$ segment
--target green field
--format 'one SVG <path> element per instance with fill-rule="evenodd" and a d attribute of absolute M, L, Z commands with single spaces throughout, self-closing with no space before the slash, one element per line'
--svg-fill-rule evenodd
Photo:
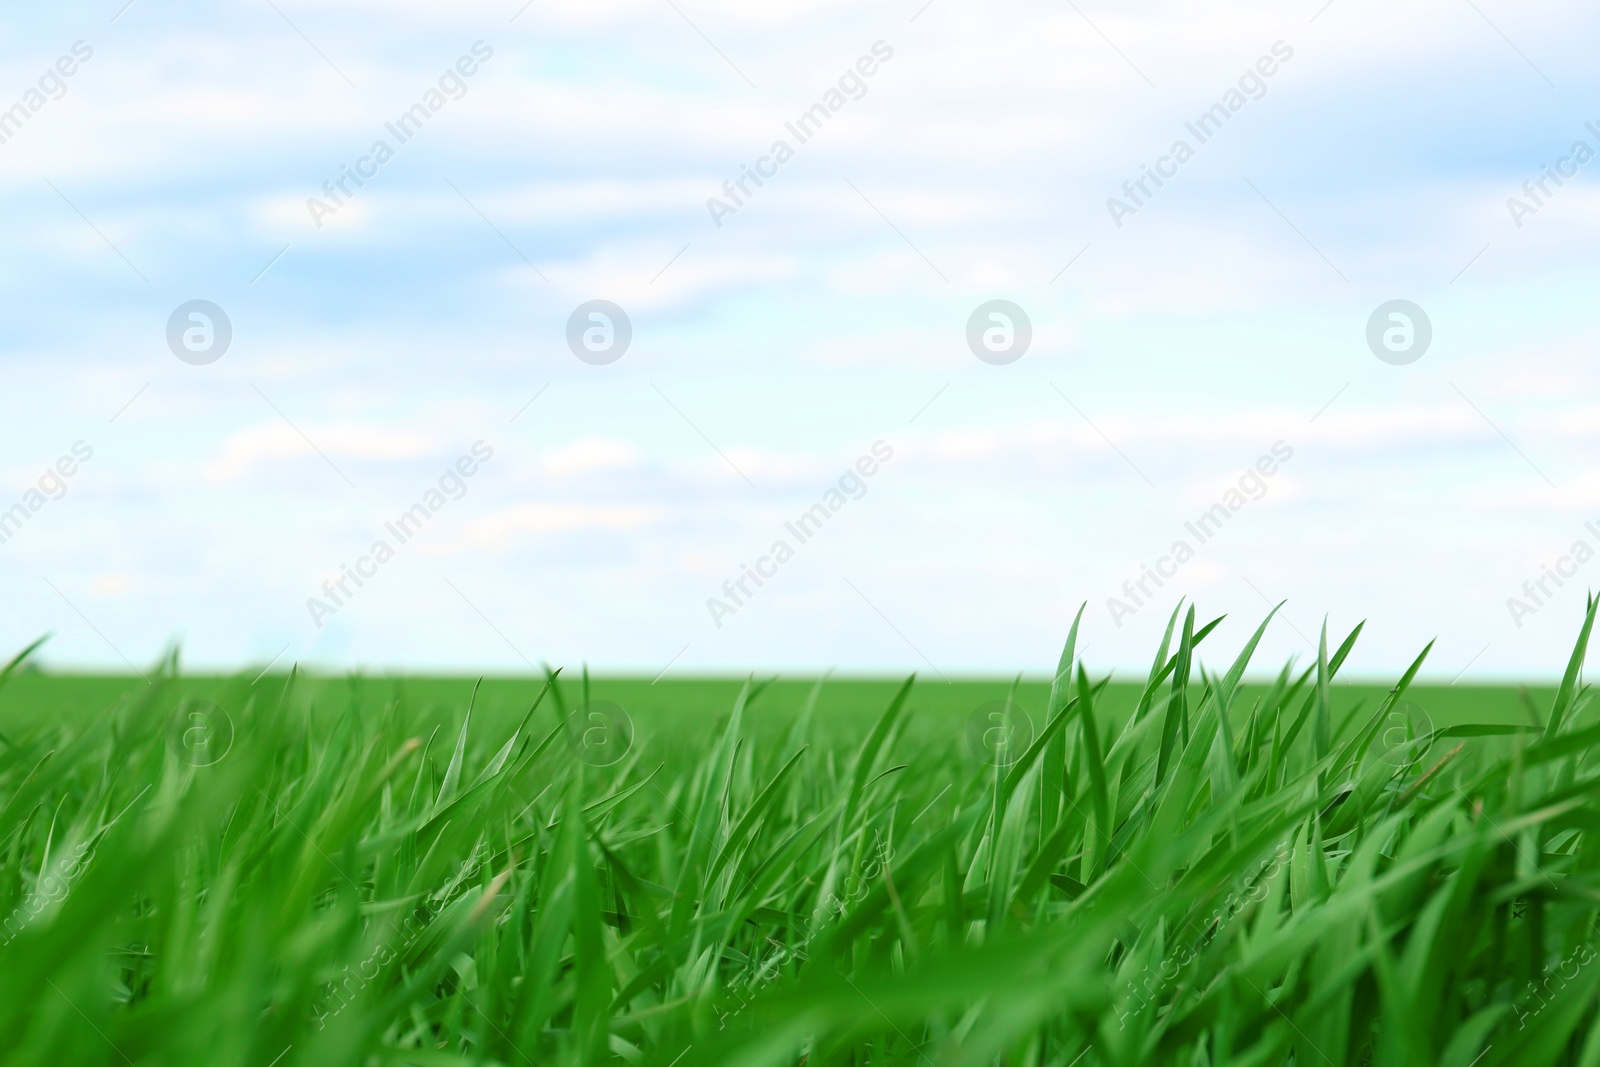
<path fill-rule="evenodd" d="M 697 733 L 706 741 L 732 708 L 747 680 L 764 688 L 745 716 L 745 728 L 758 738 L 768 729 L 780 734 L 805 706 L 817 679 L 765 675 L 746 678 L 669 678 L 653 683 L 647 678 L 592 677 L 590 698 L 609 700 L 628 711 L 643 738 L 659 731 Z M 458 724 L 477 687 L 477 713 L 486 726 L 497 721 L 513 728 L 543 685 L 543 678 L 470 677 L 300 676 L 295 686 L 300 703 L 327 709 L 359 703 L 402 703 L 435 712 L 443 722 Z M 148 684 L 136 676 L 57 674 L 25 671 L 14 674 L 0 703 L 0 728 L 34 728 L 43 720 L 86 724 L 120 701 L 137 699 Z M 1050 681 L 995 679 L 960 679 L 947 683 L 922 676 L 907 698 L 908 730 L 940 730 L 963 721 L 986 702 L 1010 698 L 1041 726 L 1051 687 Z M 1557 686 L 1518 688 L 1414 684 L 1406 692 L 1406 701 L 1421 708 L 1441 727 L 1471 722 L 1530 723 L 1529 700 L 1541 721 L 1555 695 Z M 864 737 L 905 679 L 829 677 L 816 703 L 814 717 L 835 730 Z M 238 677 L 189 675 L 167 681 L 168 700 L 206 699 L 234 709 L 267 691 L 277 695 L 288 678 L 275 674 L 251 686 L 252 673 Z M 1336 721 L 1378 706 L 1392 683 L 1334 683 L 1329 694 Z M 1144 685 L 1112 680 L 1095 703 L 1101 714 L 1121 723 L 1136 709 Z M 1247 705 L 1271 687 L 1246 680 L 1237 699 Z M 575 693 L 582 680 L 565 677 L 561 689 Z"/>
<path fill-rule="evenodd" d="M 1250 662 L 1249 649 L 1220 649 L 1193 614 L 1175 620 L 1145 679 L 1107 681 L 1076 664 L 1071 639 L 1052 680 L 715 679 L 324 677 L 178 677 L 172 661 L 141 677 L 59 676 L 16 662 L 0 681 L 0 1061 L 57 1064 L 434 1064 L 865 1065 L 1579 1064 L 1600 1067 L 1600 968 L 1589 968 L 1600 905 L 1600 851 L 1587 847 L 1600 780 L 1600 718 L 1580 680 L 1581 655 L 1547 690 L 1341 682 L 1342 634 L 1304 671 Z"/>

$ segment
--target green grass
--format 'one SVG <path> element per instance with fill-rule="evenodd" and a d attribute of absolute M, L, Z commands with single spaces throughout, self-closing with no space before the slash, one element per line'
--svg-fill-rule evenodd
<path fill-rule="evenodd" d="M 1245 684 L 1250 651 L 1217 649 L 1200 619 L 1177 615 L 1145 681 L 1108 683 L 1065 652 L 1053 683 L 585 679 L 183 677 L 169 661 L 141 680 L 6 670 L 0 688 L 0 1060 L 52 1064 L 439 1064 L 862 1065 L 1404 1064 L 1600 1064 L 1594 924 L 1600 915 L 1600 850 L 1588 847 L 1600 777 L 1600 714 L 1578 679 L 1593 608 L 1562 686 L 1528 691 L 1344 684 L 1336 676 L 1350 644 L 1334 638 L 1312 667 Z M 1030 723 L 1009 736 L 981 717 L 1010 699 Z"/>

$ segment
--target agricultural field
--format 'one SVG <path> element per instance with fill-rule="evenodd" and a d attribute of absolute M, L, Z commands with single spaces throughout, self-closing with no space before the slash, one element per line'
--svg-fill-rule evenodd
<path fill-rule="evenodd" d="M 1424 658 L 1389 684 L 1339 680 L 1358 634 L 1327 636 L 1313 663 L 1277 671 L 1244 648 L 1219 649 L 1203 617 L 1176 614 L 1145 678 L 1108 680 L 1077 660 L 1073 629 L 1052 680 L 592 679 L 581 670 L 539 678 L 181 677 L 174 659 L 141 677 L 55 676 L 19 656 L 0 678 L 0 1011 L 7 1064 L 303 1064 L 992 1065 L 1600 1065 L 1594 920 L 1600 913 L 1600 853 L 1593 847 L 1600 719 L 1580 676 L 1596 609 L 1592 605 L 1564 680 L 1544 690 L 1412 686 Z"/>

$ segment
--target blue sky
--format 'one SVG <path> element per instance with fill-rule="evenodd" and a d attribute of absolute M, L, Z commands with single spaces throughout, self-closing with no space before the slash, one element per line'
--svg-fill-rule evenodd
<path fill-rule="evenodd" d="M 1547 677 L 1563 664 L 1600 563 L 1572 556 L 1580 539 L 1600 551 L 1600 386 L 1593 315 L 1600 208 L 1590 161 L 1517 224 L 1506 203 L 1583 141 L 1600 150 L 1600 100 L 1588 51 L 1600 14 L 1572 2 L 1530 10 L 1495 0 L 1411 4 L 886 4 L 294 2 L 112 3 L 21 9 L 0 26 L 0 107 L 28 110 L 1 147 L 0 507 L 27 513 L 0 547 L 0 646 L 17 647 L 50 630 L 49 662 L 109 669 L 146 664 L 176 640 L 190 665 L 522 670 L 544 661 L 650 673 L 743 670 L 919 671 L 931 677 L 1047 668 L 1081 602 L 1090 664 L 1140 669 L 1180 595 L 1228 618 L 1226 645 L 1286 598 L 1261 662 L 1306 655 L 1324 614 L 1338 632 L 1369 619 L 1354 671 L 1392 674 L 1434 637 L 1433 678 Z M 706 205 L 880 43 L 893 56 L 719 228 Z M 1275 48 L 1293 56 L 1119 228 L 1106 205 Z M 894 455 L 729 617 L 707 607 L 880 440 Z M 457 93 L 319 228 L 307 204 L 478 45 Z M 1293 456 L 1133 613 L 1125 591 L 1279 441 Z M 362 586 L 325 592 L 478 441 L 494 453 Z M 1022 306 L 1034 332 L 1022 359 L 994 367 L 967 349 L 967 318 L 994 298 Z M 596 367 L 567 348 L 568 316 L 594 298 L 621 305 L 634 330 L 622 359 Z M 1394 367 L 1367 348 L 1367 318 L 1395 298 L 1424 308 L 1434 340 L 1417 362 Z M 223 308 L 234 338 L 215 363 L 181 362 L 165 340 L 173 309 L 200 298 Z M 34 111 L 28 94 L 79 41 L 93 53 Z M 46 474 L 81 441 L 94 455 L 60 483 Z M 1572 574 L 1530 598 L 1547 565 Z"/>

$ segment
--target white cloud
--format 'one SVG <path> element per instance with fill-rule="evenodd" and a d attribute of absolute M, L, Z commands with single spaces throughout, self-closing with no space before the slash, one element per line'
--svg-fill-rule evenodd
<path fill-rule="evenodd" d="M 540 455 L 540 466 L 547 475 L 560 479 L 571 479 L 599 472 L 628 469 L 639 465 L 641 452 L 632 442 L 615 438 L 599 437 L 584 437 L 565 445 L 547 450 Z"/>
<path fill-rule="evenodd" d="M 428 551 L 439 555 L 454 555 L 474 550 L 502 553 L 512 548 L 536 542 L 546 535 L 601 531 L 632 532 L 659 523 L 667 513 L 664 508 L 640 505 L 606 505 L 575 502 L 522 503 L 464 523 L 459 539 Z"/>
<path fill-rule="evenodd" d="M 205 464 L 204 473 L 209 480 L 220 482 L 234 481 L 246 476 L 259 465 L 273 460 L 318 458 L 318 450 L 331 457 L 383 461 L 399 461 L 440 454 L 440 444 L 427 434 L 363 424 L 338 423 L 305 425 L 306 436 L 280 420 L 259 423 L 234 433 L 223 442 L 219 451 Z"/>

